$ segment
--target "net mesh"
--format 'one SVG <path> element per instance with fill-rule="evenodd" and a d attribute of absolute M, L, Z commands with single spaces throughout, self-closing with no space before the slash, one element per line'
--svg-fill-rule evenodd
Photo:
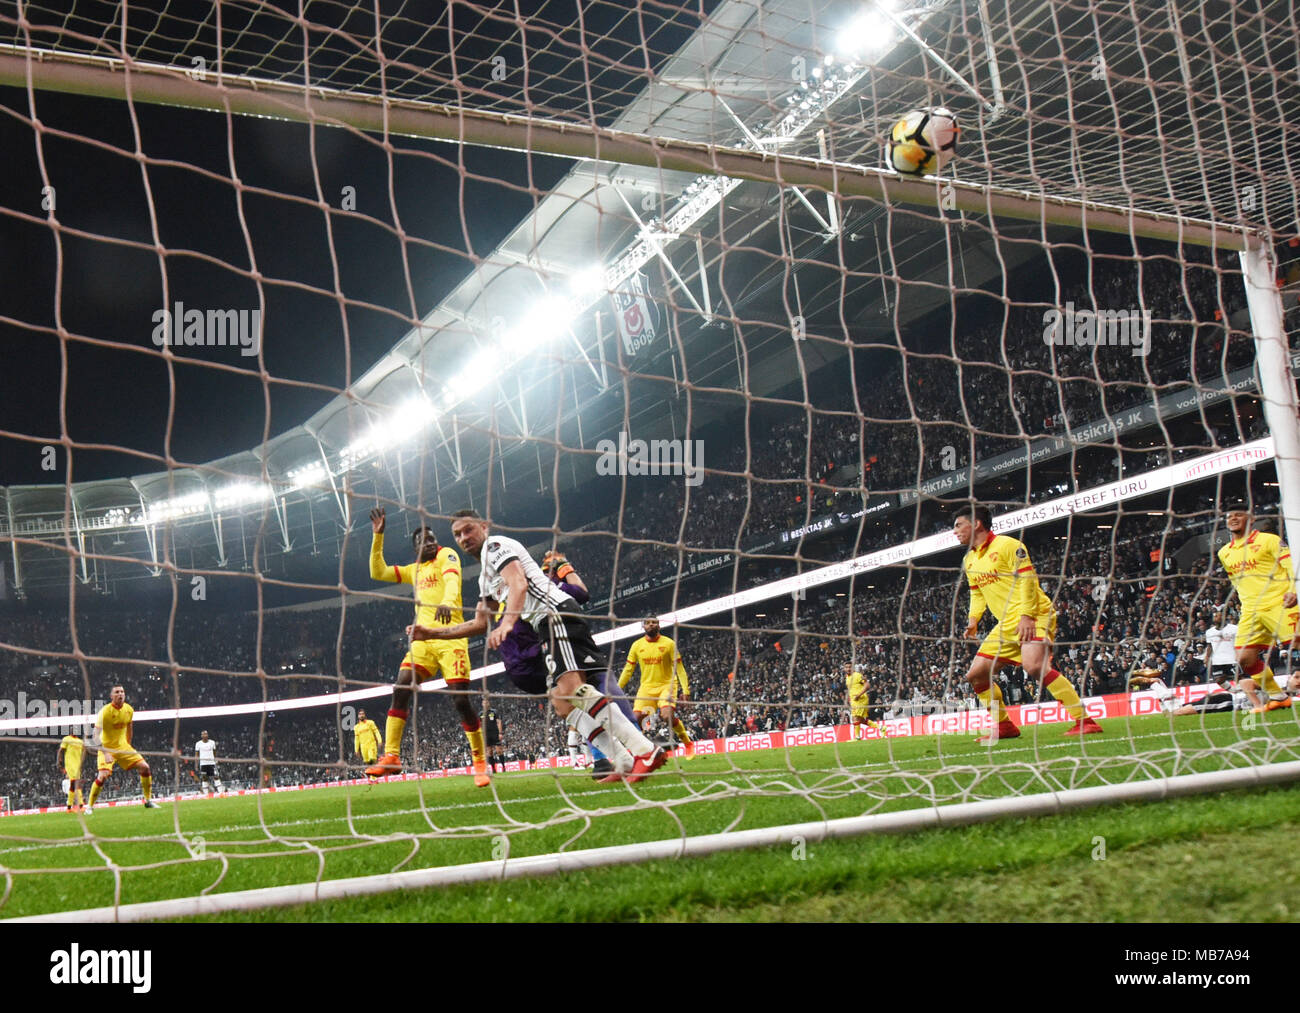
<path fill-rule="evenodd" d="M 135 739 L 169 811 L 152 817 L 112 806 L 67 824 L 22 814 L 0 824 L 7 915 L 827 819 L 1297 759 L 1293 711 L 1173 711 L 1209 695 L 1218 617 L 1249 621 L 1216 559 L 1229 500 L 1248 498 L 1262 527 L 1284 532 L 1279 454 L 1266 420 L 1238 242 L 1248 228 L 1269 248 L 1288 328 L 1295 312 L 1295 14 L 1283 3 L 1168 5 L 789 3 L 449 5 L 438 18 L 345 3 L 0 6 L 0 101 L 14 197 L 0 204 L 33 291 L 5 293 L 0 323 L 25 367 L 5 379 L 4 600 L 0 610 L 0 788 L 10 810 L 66 807 L 52 760 L 66 730 L 85 731 L 118 683 L 136 710 Z M 408 533 L 423 523 L 450 546 L 452 511 L 473 506 L 534 555 L 562 551 L 592 592 L 584 617 L 617 677 L 644 616 L 661 616 L 688 668 L 691 694 L 675 709 L 698 754 L 637 785 L 595 785 L 551 705 L 508 680 L 480 637 L 471 642 L 473 707 L 500 719 L 502 773 L 476 792 L 457 710 L 437 679 L 425 685 L 402 750 L 410 782 L 370 785 L 353 736 L 361 708 L 382 728 L 414 603 L 369 577 L 371 507 L 388 511 L 387 563 L 410 563 Z M 991 748 L 970 740 L 989 720 L 965 677 L 975 652 L 950 512 L 972 498 L 992 508 L 996 530 L 1022 539 L 1058 616 L 1054 662 L 1106 731 L 1066 738 L 1067 714 L 1032 672 L 1003 668 L 1000 693 L 1027 734 Z M 531 141 L 543 121 L 820 161 L 846 173 L 880 166 L 882 137 L 908 109 L 944 105 L 964 130 L 927 206 L 782 186 L 779 159 L 763 181 L 549 155 Z M 162 67 L 216 97 L 234 83 L 456 108 L 502 114 L 499 149 L 399 137 L 305 114 L 305 125 L 137 101 L 121 65 Z M 1116 205 L 1129 223 L 1118 232 L 1048 226 L 1042 196 Z M 951 180 L 1021 197 L 1017 215 L 953 211 Z M 204 728 L 216 743 L 225 797 L 208 802 L 193 745 Z M 138 801 L 139 779 L 117 771 L 102 801 Z M 1224 248 L 1176 237 L 1210 221 Z M 478 597 L 475 560 L 464 558 L 467 615 Z M 53 869 L 77 876 L 75 896 L 49 886 Z M 861 672 L 865 695 L 850 701 L 847 672 Z M 648 732 L 668 744 L 672 727 L 652 717 Z M 1168 687 L 1133 693 L 1135 672 Z"/>

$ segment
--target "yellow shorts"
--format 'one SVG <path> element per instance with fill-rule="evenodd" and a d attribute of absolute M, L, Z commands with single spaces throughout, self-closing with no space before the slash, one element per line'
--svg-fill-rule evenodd
<path fill-rule="evenodd" d="M 80 780 L 81 776 L 80 770 L 82 765 L 78 764 L 76 768 L 65 767 L 64 771 L 67 778 L 73 781 Z"/>
<path fill-rule="evenodd" d="M 1242 610 L 1234 645 L 1238 649 L 1249 647 L 1264 649 L 1271 648 L 1276 640 L 1284 647 L 1290 644 L 1295 635 L 1300 614 L 1300 608 L 1287 609 L 1280 604 L 1266 611 Z"/>
<path fill-rule="evenodd" d="M 103 750 L 98 751 L 98 771 L 111 773 L 114 764 L 124 770 L 129 770 L 143 762 L 144 758 L 129 746 L 114 749 L 111 754 Z"/>
<path fill-rule="evenodd" d="M 644 713 L 664 707 L 676 707 L 677 699 L 677 682 L 675 678 L 670 682 L 659 684 L 642 684 L 639 689 L 633 705 L 633 712 Z"/>
<path fill-rule="evenodd" d="M 1021 662 L 1021 644 L 1017 636 L 1017 628 L 1020 616 L 1004 619 L 983 640 L 978 651 L 979 656 L 1010 662 L 1017 664 Z M 1057 616 L 1055 612 L 1036 618 L 1034 640 L 1051 643 L 1054 639 L 1057 626 Z"/>
<path fill-rule="evenodd" d="M 378 755 L 377 749 L 370 750 L 361 750 L 362 761 L 368 764 L 373 764 L 377 761 Z"/>
<path fill-rule="evenodd" d="M 434 640 L 414 641 L 401 664 L 401 669 L 414 669 L 418 684 L 440 675 L 448 683 L 469 681 L 470 668 L 467 639 L 452 640 Z"/>
<path fill-rule="evenodd" d="M 852 706 L 851 711 L 852 721 L 863 722 L 869 720 L 869 708 L 865 706 Z"/>

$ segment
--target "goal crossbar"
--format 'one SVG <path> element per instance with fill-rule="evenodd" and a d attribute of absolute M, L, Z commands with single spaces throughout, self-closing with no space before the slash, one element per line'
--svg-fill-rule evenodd
<path fill-rule="evenodd" d="M 457 106 L 344 92 L 336 89 L 210 71 L 202 72 L 146 62 L 0 44 L 0 85 L 44 90 L 323 125 L 346 126 L 365 132 L 432 139 L 596 161 L 737 178 L 784 186 L 811 187 L 824 192 L 946 212 L 963 212 L 1242 252 L 1261 241 L 1256 230 L 1230 224 L 1043 193 L 1000 188 L 935 177 L 913 178 L 867 166 L 667 138 Z"/>

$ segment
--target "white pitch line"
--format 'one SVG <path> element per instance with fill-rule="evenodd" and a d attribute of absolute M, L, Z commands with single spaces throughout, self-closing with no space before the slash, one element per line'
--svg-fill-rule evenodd
<path fill-rule="evenodd" d="M 509 799 L 454 803 L 444 805 L 356 814 L 350 818 L 354 821 L 387 818 L 425 813 L 455 811 L 494 806 L 500 808 L 502 803 L 517 803 L 526 804 L 560 799 L 559 795 L 546 795 Z M 273 822 L 269 823 L 228 825 L 216 828 L 196 828 L 191 835 L 232 833 L 249 830 L 269 830 L 277 828 L 334 823 L 348 823 L 348 815 L 338 816 Z M 34 851 L 39 851 L 90 844 L 92 838 L 78 838 L 53 841 L 48 844 L 30 844 L 0 849 L 0 854 L 13 854 Z M 852 767 L 844 767 L 832 770 L 794 770 L 798 774 L 823 773 L 842 773 L 851 775 L 854 771 L 890 768 L 906 774 L 909 769 L 898 766 L 897 761 L 881 761 Z M 1078 745 L 1077 739 L 1034 746 L 1026 745 L 1000 750 L 997 755 L 1002 757 L 1015 753 L 1070 748 Z M 746 775 L 744 771 L 700 772 L 721 780 L 729 776 L 755 776 L 785 774 L 791 772 L 777 769 L 759 771 L 752 775 Z M 1170 733 L 1160 732 L 1129 736 L 1124 740 L 1131 742 L 1152 738 L 1169 739 Z M 621 792 L 620 788 L 608 788 L 580 793 L 583 798 Z M 173 843 L 184 846 L 179 838 L 165 837 L 148 838 L 148 843 Z M 977 750 L 950 756 L 954 761 L 960 756 L 983 756 L 985 751 Z M 1096 756 L 1097 759 L 1134 759 L 1123 754 L 1110 754 L 1106 756 Z M 650 784 L 646 788 L 681 787 L 676 784 Z M 1186 751 L 1186 747 L 1177 746 L 1171 739 L 1170 748 Z M 394 840 L 406 840 L 409 834 L 390 838 Z M 121 843 L 144 843 L 138 839 L 121 841 Z M 1181 730 L 1184 734 L 1196 732 L 1192 727 Z M 933 774 L 943 774 L 943 769 L 923 772 Z M 748 751 L 760 756 L 767 751 Z M 676 801 L 691 802 L 692 798 L 684 798 Z M 1221 728 L 1226 729 L 1234 726 L 1226 723 Z M 226 842 L 246 844 L 263 842 Z M 853 745 L 851 743 L 838 743 L 837 746 Z M 538 772 L 522 772 L 535 776 Z M 816 795 L 815 788 L 807 794 Z M 714 798 L 702 801 L 718 801 Z M 728 756 L 737 754 L 714 754 Z"/>

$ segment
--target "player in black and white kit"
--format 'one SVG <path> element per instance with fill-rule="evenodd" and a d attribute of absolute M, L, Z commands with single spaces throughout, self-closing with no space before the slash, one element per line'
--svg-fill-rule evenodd
<path fill-rule="evenodd" d="M 1217 689 L 1194 702 L 1180 705 L 1175 692 L 1155 675 L 1135 674 L 1131 681 L 1146 690 L 1156 692 L 1161 703 L 1162 711 L 1175 716 L 1189 716 L 1201 713 L 1230 711 L 1249 708 L 1251 705 L 1246 693 L 1238 689 L 1228 679 L 1216 679 Z M 1145 673 L 1152 670 L 1141 670 Z"/>
<path fill-rule="evenodd" d="M 474 510 L 462 510 L 453 514 L 452 536 L 463 552 L 480 560 L 479 601 L 474 621 L 488 629 L 501 601 L 507 606 L 499 624 L 488 634 L 488 647 L 496 651 L 519 620 L 530 624 L 542 643 L 548 672 L 546 683 L 555 712 L 612 761 L 615 780 L 620 775 L 633 784 L 664 764 L 666 757 L 608 698 L 591 685 L 607 668 L 607 661 L 580 615 L 578 603 L 545 575 L 523 545 L 514 539 L 490 533 L 488 523 Z"/>
<path fill-rule="evenodd" d="M 203 730 L 199 741 L 195 745 L 195 751 L 198 758 L 200 779 L 204 791 L 210 791 L 209 783 L 215 784 L 215 791 L 220 792 L 225 791 L 218 774 L 216 756 L 216 745 L 214 741 L 210 740 L 208 732 Z"/>
<path fill-rule="evenodd" d="M 1205 640 L 1207 645 L 1204 663 L 1213 681 L 1221 682 L 1235 678 L 1237 666 L 1235 644 L 1237 625 L 1228 620 L 1226 607 L 1222 607 L 1216 613 L 1214 626 L 1205 633 Z"/>

